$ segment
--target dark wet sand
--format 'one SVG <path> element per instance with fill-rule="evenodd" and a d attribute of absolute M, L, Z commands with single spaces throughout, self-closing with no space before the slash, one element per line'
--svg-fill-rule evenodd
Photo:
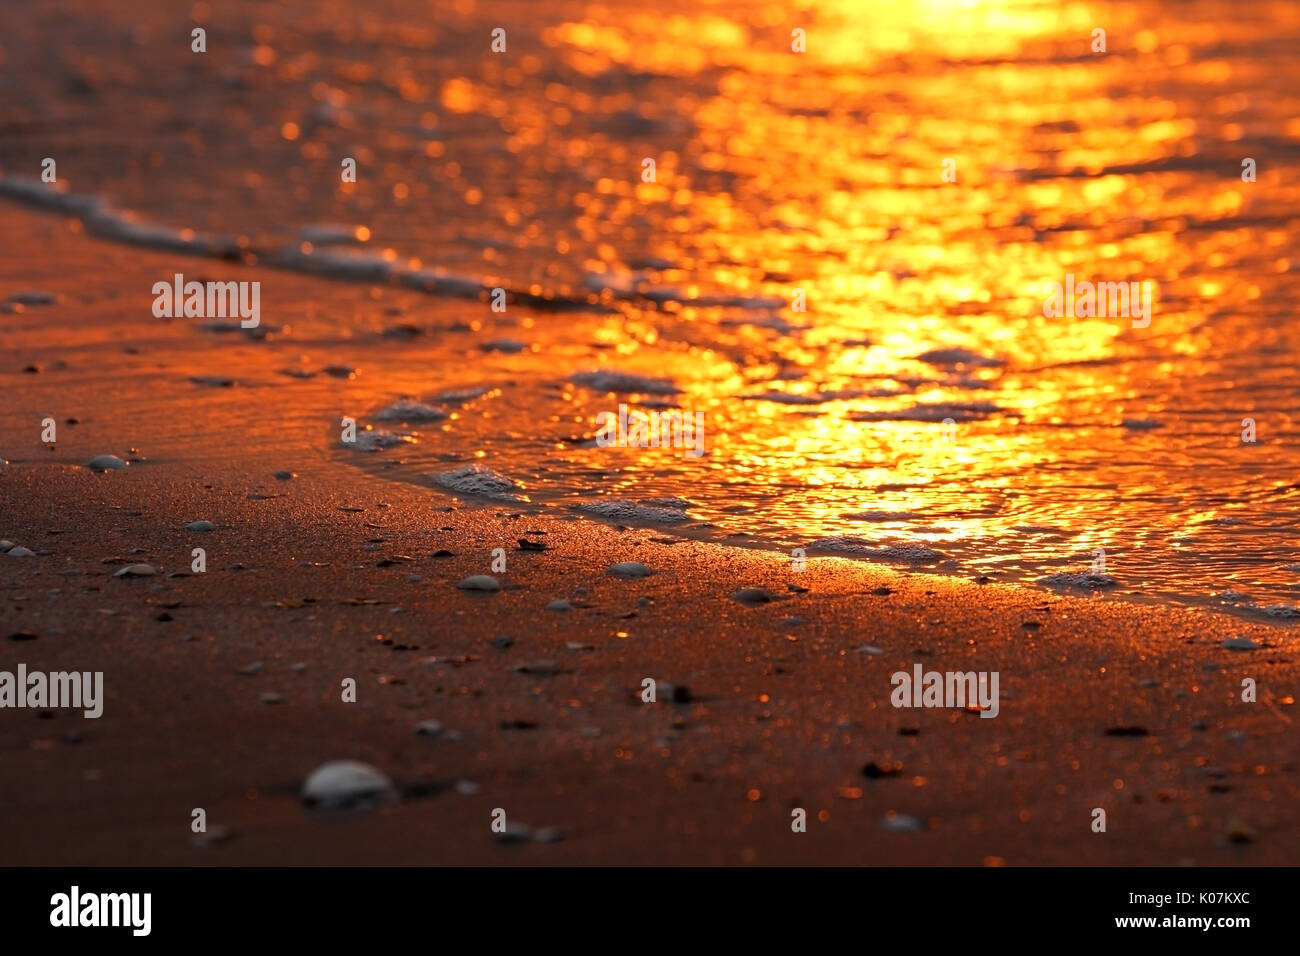
<path fill-rule="evenodd" d="M 329 422 L 343 403 L 318 379 L 296 390 L 200 389 L 186 377 L 228 371 L 266 381 L 302 343 L 213 342 L 181 324 L 147 326 L 148 284 L 171 271 L 215 272 L 175 257 L 88 242 L 54 220 L 0 205 L 0 235 L 29 237 L 61 264 L 32 260 L 0 293 L 40 287 L 66 295 L 65 303 L 0 316 L 7 335 L 0 386 L 10 398 L 0 416 L 0 536 L 47 555 L 0 559 L 0 668 L 105 671 L 104 717 L 0 710 L 0 864 L 636 863 L 979 864 L 1290 864 L 1300 841 L 1300 777 L 1293 700 L 1300 675 L 1292 629 L 1199 612 L 1092 601 L 819 558 L 795 575 L 781 556 L 690 542 L 658 543 L 660 533 L 469 507 L 432 491 L 363 474 L 328 451 Z M 316 765 L 343 757 L 370 762 L 408 790 L 403 802 L 367 814 L 325 818 L 304 811 L 296 794 Z M 919 662 L 934 670 L 999 670 L 1001 715 L 891 708 L 889 674 Z M 304 311 L 365 302 L 365 290 L 284 276 L 268 292 Z M 513 823 L 562 828 L 562 842 L 511 846 L 494 843 L 488 822 L 499 806 Z M 462 577 L 487 572 L 494 546 L 509 549 L 503 591 L 485 596 L 456 590 Z M 150 460 L 99 476 L 80 466 L 93 455 L 135 446 Z M 191 846 L 190 811 L 199 806 L 231 839 L 202 849 Z M 640 703 L 643 677 L 690 687 L 690 703 Z M 36 441 L 44 411 L 81 418 L 50 453 Z M 122 581 L 110 557 L 154 563 L 159 577 Z M 728 597 L 739 587 L 769 587 L 781 600 L 751 608 Z M 657 572 L 646 580 L 615 580 L 605 568 L 635 559 Z M 881 823 L 891 810 L 923 821 L 925 832 L 887 832 Z M 208 573 L 181 578 L 194 546 L 207 548 Z M 413 725 L 432 718 L 461 739 L 418 737 Z M 136 371 L 123 370 L 120 346 L 147 339 Z M 514 550 L 526 530 L 545 530 L 546 552 Z M 1265 648 L 1239 653 L 1217 646 L 1228 636 L 1250 636 Z M 808 809 L 808 833 L 790 833 L 791 808 Z M 262 440 L 280 423 L 320 422 L 319 431 L 284 426 L 281 441 Z M 1240 703 L 1240 680 L 1257 679 L 1260 702 Z M 340 681 L 357 679 L 358 702 L 340 702 Z M 1094 807 L 1108 811 L 1108 833 L 1090 832 Z M 563 613 L 543 609 L 557 597 L 588 605 Z M 543 661 L 559 667 L 553 676 L 517 671 Z M 183 529 L 198 518 L 218 524 L 206 535 Z M 1107 736 L 1116 727 L 1144 727 L 1146 736 Z M 902 772 L 868 779 L 868 762 Z"/>
<path fill-rule="evenodd" d="M 7 467 L 0 488 L 7 533 L 53 555 L 2 561 L 5 630 L 32 629 L 38 640 L 4 644 L 6 665 L 105 671 L 107 701 L 102 719 L 0 712 L 4 863 L 765 863 L 978 864 L 993 856 L 1012 864 L 1287 864 L 1294 853 L 1300 817 L 1293 708 L 1275 702 L 1294 691 L 1298 668 L 1284 631 L 1191 612 L 1104 604 L 816 559 L 797 580 L 811 591 L 754 608 L 727 597 L 739 585 L 782 591 L 793 577 L 774 556 L 691 544 L 657 545 L 646 532 L 461 511 L 445 513 L 419 491 L 360 478 L 344 487 L 304 475 L 281 499 L 246 501 L 247 480 L 223 474 L 206 488 L 157 466 L 102 476 L 65 468 Z M 322 821 L 299 806 L 295 791 L 315 765 L 337 757 L 367 760 L 406 786 L 433 785 L 434 792 L 364 816 Z M 955 711 L 892 709 L 888 674 L 918 661 L 936 669 L 999 669 L 1004 700 L 995 720 Z M 163 573 L 183 568 L 196 535 L 181 529 L 194 514 L 217 515 L 222 527 L 202 537 L 212 563 L 204 576 L 118 580 L 101 560 L 142 546 Z M 536 527 L 547 532 L 545 553 L 510 552 L 504 591 L 485 596 L 457 591 L 455 582 L 482 569 L 488 550 Z M 493 844 L 488 823 L 495 806 L 517 822 L 565 829 L 562 843 L 516 847 Z M 689 686 L 695 702 L 642 704 L 635 695 L 644 676 Z M 191 809 L 236 832 L 229 842 L 202 850 L 188 846 Z M 642 581 L 617 581 L 602 570 L 622 559 L 642 560 L 658 573 Z M 926 833 L 884 833 L 880 821 L 891 809 L 927 822 Z M 1240 676 L 1253 675 L 1273 705 L 1235 702 Z M 464 735 L 460 741 L 416 737 L 412 726 L 431 718 Z M 1270 648 L 1243 654 L 1215 646 L 1228 634 L 1249 634 Z M 543 605 L 583 586 L 588 607 L 551 613 Z M 798 805 L 830 818 L 792 835 L 789 810 Z M 1233 816 L 1255 831 L 1254 843 L 1224 845 Z M 515 667 L 549 660 L 564 671 L 551 677 L 517 673 Z M 861 770 L 902 761 L 902 774 L 869 780 Z M 1090 833 L 1092 807 L 1108 810 L 1108 833 Z M 358 703 L 340 703 L 340 680 L 357 679 Z M 442 788 L 465 778 L 482 787 L 473 797 Z M 1146 727 L 1148 737 L 1106 736 L 1116 726 Z M 363 542 L 381 534 L 392 544 L 369 552 Z M 364 513 L 337 511 L 342 502 L 366 502 Z M 255 677 L 238 673 L 253 660 L 266 665 Z M 489 642 L 506 633 L 516 642 L 502 651 Z M 258 702 L 265 691 L 284 695 L 278 706 Z M 391 553 L 416 560 L 376 568 Z"/>

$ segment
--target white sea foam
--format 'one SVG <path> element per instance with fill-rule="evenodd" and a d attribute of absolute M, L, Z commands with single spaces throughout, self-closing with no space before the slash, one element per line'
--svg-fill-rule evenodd
<path fill-rule="evenodd" d="M 481 497 L 504 501 L 519 502 L 525 500 L 519 493 L 522 489 L 515 481 L 480 464 L 474 463 L 452 471 L 429 475 L 435 485 L 458 494 Z"/>
<path fill-rule="evenodd" d="M 1039 583 L 1052 587 L 1077 588 L 1088 590 L 1096 590 L 1112 587 L 1117 584 L 1116 579 L 1108 575 L 1089 572 L 1076 573 L 1070 572 L 1058 572 L 1041 579 Z"/>
<path fill-rule="evenodd" d="M 683 508 L 661 506 L 654 504 L 640 504 L 621 499 L 583 503 L 573 506 L 577 511 L 607 520 L 632 523 L 676 524 L 691 520 Z"/>
<path fill-rule="evenodd" d="M 833 536 L 814 541 L 807 547 L 862 559 L 894 563 L 919 564 L 933 564 L 947 559 L 947 555 L 926 545 L 917 543 L 883 544 L 852 536 Z"/>
<path fill-rule="evenodd" d="M 396 401 L 391 405 L 381 410 L 374 415 L 374 420 L 388 422 L 432 422 L 447 419 L 448 415 L 445 411 L 408 398 Z"/>

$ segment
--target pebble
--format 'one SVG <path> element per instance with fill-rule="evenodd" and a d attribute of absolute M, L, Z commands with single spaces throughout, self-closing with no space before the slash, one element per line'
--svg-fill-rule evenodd
<path fill-rule="evenodd" d="M 896 761 L 891 764 L 883 766 L 874 761 L 867 763 L 862 770 L 863 775 L 871 779 L 878 779 L 897 776 L 901 774 L 903 769 L 901 762 Z"/>
<path fill-rule="evenodd" d="M 441 735 L 443 731 L 443 726 L 439 721 L 433 720 L 427 720 L 417 724 L 414 728 L 414 733 L 421 736 L 425 736 L 436 737 Z"/>
<path fill-rule="evenodd" d="M 9 301 L 23 305 L 45 305 L 58 303 L 61 298 L 58 294 L 39 290 L 19 291 L 9 297 Z"/>
<path fill-rule="evenodd" d="M 568 611 L 573 609 L 572 605 L 569 601 L 562 599 L 557 599 L 546 605 L 546 610 L 557 611 Z"/>
<path fill-rule="evenodd" d="M 278 480 L 287 481 L 298 477 L 296 473 L 286 470 L 281 470 L 274 473 L 274 477 Z"/>
<path fill-rule="evenodd" d="M 215 825 L 208 828 L 206 832 L 193 834 L 191 838 L 191 844 L 196 848 L 200 849 L 229 841 L 234 835 L 232 829 L 219 825 Z"/>
<path fill-rule="evenodd" d="M 15 546 L 14 542 L 4 539 L 6 540 L 0 540 L 0 553 L 4 553 L 7 552 Z"/>
<path fill-rule="evenodd" d="M 322 809 L 362 809 L 397 800 L 399 795 L 391 780 L 376 768 L 361 762 L 349 760 L 340 760 L 327 763 L 317 768 L 304 783 L 301 796 L 304 803 Z"/>
<path fill-rule="evenodd" d="M 1256 834 L 1252 828 L 1239 818 L 1235 816 L 1229 819 L 1226 829 L 1226 835 L 1231 842 L 1243 844 L 1255 842 Z"/>
<path fill-rule="evenodd" d="M 464 796 L 472 796 L 476 795 L 481 791 L 481 787 L 477 783 L 467 780 L 458 780 L 455 786 L 456 792 Z"/>
<path fill-rule="evenodd" d="M 552 660 L 547 659 L 534 661 L 526 664 L 517 665 L 514 670 L 519 673 L 540 676 L 554 676 L 566 672 L 559 664 Z"/>
<path fill-rule="evenodd" d="M 152 565 L 140 563 L 127 565 L 119 569 L 114 575 L 114 577 L 145 577 L 157 575 L 157 571 Z"/>
<path fill-rule="evenodd" d="M 504 650 L 512 646 L 515 642 L 513 637 L 506 635 L 502 635 L 493 638 L 490 643 L 499 650 Z"/>
<path fill-rule="evenodd" d="M 661 695 L 669 699 L 674 703 L 684 704 L 692 702 L 694 699 L 692 693 L 688 687 L 684 685 L 675 685 L 664 682 L 659 682 L 657 689 L 657 695 Z"/>
<path fill-rule="evenodd" d="M 10 557 L 30 557 L 35 556 L 35 552 L 21 546 L 14 546 L 6 552 Z"/>
<path fill-rule="evenodd" d="M 214 387 L 225 388 L 234 386 L 234 380 L 228 377 L 216 376 L 190 376 L 189 381 L 195 384 L 208 387 Z"/>
<path fill-rule="evenodd" d="M 1230 638 L 1223 641 L 1221 646 L 1228 649 L 1237 650 L 1256 650 L 1262 646 L 1249 639 L 1248 638 Z"/>
<path fill-rule="evenodd" d="M 214 530 L 215 526 L 212 522 L 205 520 L 198 520 L 190 523 L 185 526 L 187 530 L 194 532 L 209 532 Z"/>
<path fill-rule="evenodd" d="M 761 588 L 744 588 L 734 592 L 730 595 L 732 599 L 742 604 L 753 605 L 768 603 L 774 600 L 773 595 L 765 589 Z"/>
<path fill-rule="evenodd" d="M 508 823 L 503 831 L 494 832 L 493 839 L 499 843 L 509 844 L 529 842 L 532 837 L 532 828 L 522 824 Z"/>
<path fill-rule="evenodd" d="M 87 463 L 87 467 L 98 472 L 103 472 L 109 470 L 120 470 L 127 467 L 127 463 L 114 455 L 102 454 L 94 457 Z"/>
<path fill-rule="evenodd" d="M 457 588 L 464 590 L 494 592 L 501 590 L 501 583 L 495 578 L 488 575 L 474 575 L 464 579 L 458 583 Z"/>
<path fill-rule="evenodd" d="M 284 697 L 280 694 L 273 692 L 264 692 L 259 697 L 259 702 L 265 705 L 273 706 L 283 703 Z"/>
<path fill-rule="evenodd" d="M 653 573 L 645 564 L 638 562 L 622 562 L 611 565 L 608 569 L 608 573 L 621 578 L 640 578 L 649 576 Z"/>
<path fill-rule="evenodd" d="M 923 824 L 916 818 L 908 815 L 892 813 L 887 814 L 882 823 L 883 828 L 888 832 L 902 833 L 909 832 L 920 832 L 924 830 Z"/>

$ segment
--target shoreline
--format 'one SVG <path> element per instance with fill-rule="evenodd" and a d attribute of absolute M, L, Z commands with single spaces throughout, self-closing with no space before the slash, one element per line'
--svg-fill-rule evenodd
<path fill-rule="evenodd" d="M 1 709 L 0 862 L 11 865 L 532 864 L 1287 865 L 1300 832 L 1300 764 L 1293 747 L 1300 662 L 1292 629 L 1203 610 L 1095 600 L 812 554 L 798 574 L 786 555 L 561 514 L 520 514 L 509 505 L 463 508 L 438 491 L 342 465 L 320 441 L 332 416 L 414 388 L 399 376 L 371 378 L 382 354 L 370 288 L 335 283 L 323 303 L 318 278 L 283 275 L 262 289 L 267 337 L 199 335 L 183 321 L 142 326 L 153 278 L 175 272 L 175 255 L 87 241 L 64 222 L 0 207 L 0 220 L 24 288 L 54 290 L 67 303 L 0 314 L 11 352 L 0 382 L 11 399 L 0 421 L 0 536 L 36 554 L 0 557 L 1 669 L 104 671 L 103 717 Z M 403 798 L 368 813 L 329 816 L 305 810 L 299 795 L 305 778 L 322 763 L 360 759 L 390 776 Z M 892 708 L 890 674 L 924 670 L 1000 673 L 998 718 L 956 709 Z M 562 840 L 501 844 L 489 829 L 493 809 Z M 360 377 L 287 379 L 280 367 L 317 368 L 330 360 L 361 367 Z M 501 591 L 479 594 L 456 585 L 492 571 L 493 548 L 506 549 Z M 98 475 L 83 466 L 97 454 L 134 455 L 135 464 Z M 425 303 L 419 319 L 447 323 L 461 305 Z M 646 677 L 674 688 L 651 705 L 639 698 Z M 650 577 L 617 578 L 610 566 L 641 561 Z M 38 440 L 46 415 L 60 428 L 52 452 Z M 205 809 L 210 834 L 195 844 L 193 809 Z M 118 579 L 118 570 L 150 563 L 155 576 Z M 1258 702 L 1240 701 L 1240 680 L 1257 680 Z M 1091 832 L 1094 808 L 1108 811 L 1107 833 Z M 791 812 L 807 810 L 807 833 L 791 832 Z M 1221 643 L 1244 636 L 1261 646 L 1238 652 Z M 194 547 L 205 548 L 206 571 L 191 574 Z M 356 703 L 342 701 L 343 680 L 356 680 Z"/>
<path fill-rule="evenodd" d="M 1183 609 L 1141 609 L 814 558 L 791 593 L 788 568 L 764 554 L 689 542 L 659 544 L 637 530 L 438 507 L 418 489 L 302 474 L 285 497 L 248 501 L 255 476 L 233 474 L 203 482 L 167 481 L 164 466 L 97 476 L 83 469 L 7 467 L 0 478 L 0 500 L 18 538 L 54 554 L 0 561 L 8 628 L 38 637 L 5 644 L 5 659 L 44 669 L 104 670 L 106 701 L 101 719 L 0 710 L 4 857 L 8 864 L 536 863 L 1215 864 L 1284 865 L 1300 824 L 1300 767 L 1289 749 L 1299 667 L 1288 631 Z M 959 710 L 891 708 L 889 675 L 919 662 L 934 670 L 999 670 L 1002 712 L 992 721 Z M 297 793 L 310 771 L 332 759 L 360 759 L 387 773 L 405 794 L 401 802 L 365 814 L 326 816 L 304 809 Z M 488 825 L 497 806 L 520 824 L 560 828 L 562 841 L 515 846 L 496 843 Z M 492 546 L 509 547 L 502 591 L 484 595 L 456 589 L 463 577 L 487 572 Z M 200 806 L 229 839 L 191 846 L 190 812 Z M 639 701 L 645 676 L 683 688 L 684 703 Z M 104 558 L 155 563 L 158 577 L 118 580 Z M 210 549 L 207 573 L 171 578 L 199 538 Z M 633 581 L 608 575 L 607 566 L 635 559 L 656 573 Z M 1259 704 L 1236 702 L 1238 676 L 1248 671 L 1259 681 Z M 546 551 L 517 551 L 510 544 L 528 530 L 545 532 Z M 731 597 L 740 588 L 766 588 L 775 600 L 750 604 Z M 1250 636 L 1262 649 L 1242 653 L 1219 646 L 1229 636 Z M 1108 810 L 1108 834 L 1089 832 L 1093 808 Z M 790 832 L 792 808 L 808 810 L 808 833 Z M 357 703 L 340 702 L 343 678 L 357 679 Z M 186 532 L 185 522 L 207 516 L 213 532 Z M 429 719 L 444 728 L 431 739 L 412 730 Z M 40 498 L 50 516 L 18 512 Z M 573 610 L 545 610 L 560 598 Z"/>

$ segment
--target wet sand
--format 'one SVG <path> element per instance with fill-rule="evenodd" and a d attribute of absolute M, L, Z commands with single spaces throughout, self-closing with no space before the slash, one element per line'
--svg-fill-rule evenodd
<path fill-rule="evenodd" d="M 812 558 L 800 574 L 781 555 L 665 537 L 661 532 L 471 504 L 350 467 L 331 446 L 332 421 L 366 396 L 402 390 L 366 379 L 392 343 L 377 330 L 392 292 L 285 275 L 265 285 L 264 311 L 293 332 L 259 341 L 197 333 L 190 323 L 142 321 L 159 276 L 219 271 L 180 257 L 87 240 L 64 221 L 0 204 L 0 232 L 11 264 L 0 300 L 22 289 L 48 289 L 64 301 L 0 314 L 5 340 L 0 427 L 0 535 L 38 555 L 0 558 L 1 666 L 105 672 L 104 717 L 0 710 L 0 862 L 11 864 L 238 864 L 333 863 L 1288 864 L 1300 836 L 1295 696 L 1299 668 L 1291 629 L 1199 611 L 1088 600 L 830 558 Z M 1000 716 L 891 707 L 889 674 L 922 663 L 927 669 L 1000 672 Z M 304 810 L 297 793 L 309 772 L 331 759 L 361 759 L 388 774 L 405 791 L 401 802 L 366 813 L 326 817 Z M 498 806 L 511 822 L 562 830 L 560 842 L 501 845 L 488 826 Z M 343 360 L 361 369 L 356 381 L 287 379 L 274 371 L 304 354 L 312 367 Z M 489 572 L 493 547 L 508 549 L 500 593 L 458 591 L 462 578 Z M 643 677 L 690 688 L 688 701 L 641 703 Z M 145 459 L 104 475 L 82 467 L 93 455 L 136 450 Z M 229 839 L 193 846 L 191 811 L 200 806 Z M 317 316 L 327 312 L 357 331 L 316 348 Z M 643 561 L 655 574 L 624 581 L 605 572 L 617 561 Z M 765 587 L 778 599 L 751 607 L 730 596 L 742 587 Z M 151 562 L 155 578 L 113 578 L 124 562 Z M 194 547 L 207 549 L 207 573 L 179 577 Z M 61 423 L 53 452 L 38 440 L 45 414 Z M 414 305 L 431 324 L 449 317 L 455 305 Z M 217 278 L 266 279 L 265 270 L 232 266 Z M 1261 649 L 1237 652 L 1219 646 L 1227 637 L 1251 637 Z M 1258 681 L 1259 702 L 1240 702 L 1242 677 Z M 444 725 L 441 737 L 416 736 L 414 726 L 431 719 Z M 794 807 L 808 810 L 808 833 L 790 832 Z M 340 702 L 340 681 L 357 679 L 357 703 Z M 236 378 L 228 389 L 193 384 L 202 375 Z M 1090 831 L 1096 807 L 1108 811 L 1107 833 Z M 547 543 L 543 552 L 515 550 L 521 536 Z M 217 525 L 210 533 L 184 529 L 201 518 Z M 544 609 L 564 597 L 572 611 Z"/>

